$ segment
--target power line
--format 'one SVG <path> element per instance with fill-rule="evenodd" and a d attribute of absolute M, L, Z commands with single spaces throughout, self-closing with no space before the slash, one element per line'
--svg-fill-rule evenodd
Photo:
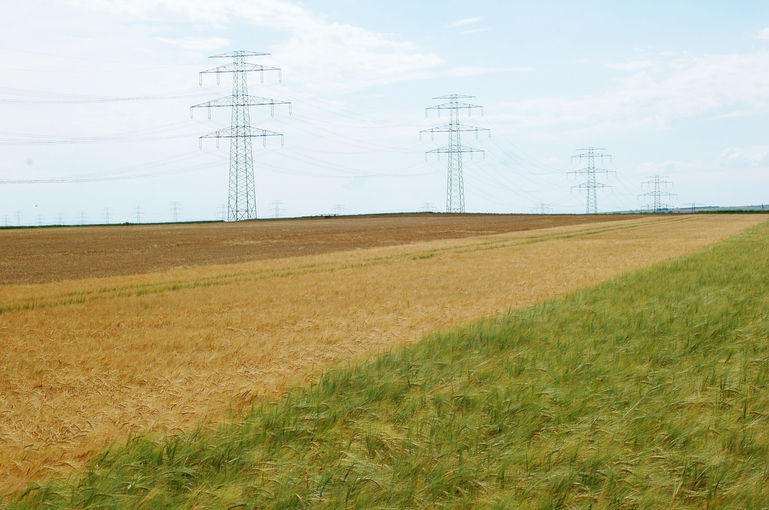
<path fill-rule="evenodd" d="M 129 96 L 99 96 L 75 94 L 65 94 L 5 87 L 0 87 L 0 104 L 6 105 L 21 104 L 73 105 L 151 101 L 175 99 L 187 99 L 201 96 L 201 92 L 180 94 Z"/>
<path fill-rule="evenodd" d="M 441 111 L 445 110 L 449 112 L 449 124 L 435 127 L 421 131 L 420 134 L 430 133 L 432 137 L 436 133 L 448 133 L 448 145 L 434 149 L 426 151 L 426 159 L 429 154 L 435 154 L 439 157 L 443 154 L 448 154 L 446 200 L 446 212 L 452 212 L 465 213 L 465 200 L 462 161 L 462 153 L 484 153 L 484 150 L 462 145 L 461 140 L 461 132 L 474 131 L 477 136 L 480 131 L 490 132 L 490 129 L 464 125 L 459 122 L 459 112 L 466 110 L 469 116 L 475 108 L 482 111 L 482 106 L 458 101 L 461 99 L 468 99 L 476 96 L 452 94 L 432 98 L 436 100 L 448 100 L 448 102 L 438 104 L 426 109 L 426 116 L 432 111 L 437 112 L 440 117 Z"/>
<path fill-rule="evenodd" d="M 0 132 L 0 145 L 20 146 L 25 145 L 66 145 L 126 143 L 184 138 L 191 136 L 188 132 L 169 133 L 169 131 L 188 126 L 188 122 L 170 122 L 172 123 L 159 124 L 149 128 L 144 127 L 139 129 L 126 130 L 107 135 L 71 136 L 64 136 L 48 134 L 11 132 Z"/>
<path fill-rule="evenodd" d="M 110 175 L 99 177 L 73 177 L 51 178 L 27 179 L 0 179 L 0 184 L 7 185 L 48 184 L 68 184 L 87 183 L 117 181 L 152 178 L 187 173 L 203 169 L 210 169 L 210 163 L 201 163 L 199 164 L 176 170 L 167 170 L 160 172 L 147 172 L 122 175 Z"/>
<path fill-rule="evenodd" d="M 247 78 L 248 72 L 259 72 L 262 82 L 265 71 L 278 71 L 280 81 L 280 69 L 247 62 L 246 57 L 264 56 L 269 54 L 240 50 L 229 53 L 211 56 L 210 58 L 232 58 L 232 63 L 212 68 L 201 72 L 200 76 L 201 86 L 203 74 L 215 74 L 219 83 L 220 74 L 232 74 L 232 95 L 192 106 L 192 108 L 206 108 L 211 116 L 211 108 L 231 108 L 231 127 L 218 130 L 200 137 L 201 143 L 203 138 L 214 138 L 218 144 L 221 139 L 230 139 L 230 157 L 228 207 L 228 220 L 232 222 L 257 218 L 252 142 L 252 138 L 262 138 L 265 145 L 267 137 L 280 137 L 283 144 L 283 134 L 258 128 L 253 128 L 250 123 L 250 106 L 269 106 L 272 114 L 277 105 L 288 105 L 290 114 L 290 102 L 255 96 L 249 96 Z"/>
<path fill-rule="evenodd" d="M 595 167 L 595 159 L 601 159 L 610 158 L 610 155 L 598 152 L 606 149 L 594 147 L 588 147 L 583 149 L 578 149 L 578 154 L 572 156 L 572 160 L 576 159 L 580 160 L 587 159 L 587 166 L 568 173 L 578 175 L 586 175 L 586 181 L 574 187 L 586 190 L 586 214 L 598 213 L 597 200 L 597 190 L 611 186 L 596 181 L 596 173 L 602 173 L 608 175 L 609 170 Z"/>

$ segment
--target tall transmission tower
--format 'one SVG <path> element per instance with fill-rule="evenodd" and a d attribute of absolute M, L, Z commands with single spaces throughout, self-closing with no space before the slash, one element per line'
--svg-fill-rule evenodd
<path fill-rule="evenodd" d="M 669 192 L 663 191 L 664 187 L 673 183 L 664 176 L 654 175 L 647 180 L 643 184 L 651 188 L 650 191 L 641 194 L 640 196 L 649 199 L 646 208 L 654 212 L 660 212 L 665 209 L 669 208 L 669 204 L 663 202 L 663 198 L 671 198 L 675 195 Z"/>
<path fill-rule="evenodd" d="M 227 216 L 228 221 L 255 219 L 257 215 L 252 143 L 252 138 L 262 138 L 264 146 L 268 137 L 280 137 L 283 145 L 283 134 L 250 126 L 250 106 L 269 106 L 272 116 L 277 105 L 287 105 L 291 114 L 291 103 L 263 97 L 249 95 L 247 77 L 248 72 L 259 72 L 262 84 L 265 72 L 276 71 L 281 81 L 280 68 L 246 62 L 246 58 L 270 55 L 265 53 L 238 50 L 228 53 L 208 57 L 218 59 L 233 59 L 230 63 L 200 72 L 200 82 L 202 86 L 203 74 L 216 74 L 218 85 L 221 74 L 232 74 L 232 94 L 228 96 L 191 106 L 191 108 L 206 108 L 211 118 L 211 108 L 231 108 L 231 126 L 200 136 L 201 144 L 204 138 L 215 138 L 218 146 L 221 139 L 230 139 L 230 156 Z"/>
<path fill-rule="evenodd" d="M 479 152 L 485 155 L 483 150 L 461 144 L 461 132 L 474 131 L 477 138 L 480 131 L 490 132 L 489 128 L 483 128 L 461 124 L 459 120 L 460 112 L 466 111 L 469 117 L 476 108 L 482 112 L 482 106 L 459 101 L 462 99 L 470 99 L 476 97 L 467 95 L 452 94 L 433 98 L 435 100 L 447 100 L 445 102 L 426 108 L 426 118 L 432 110 L 440 116 L 441 111 L 445 110 L 449 111 L 449 123 L 421 131 L 420 135 L 424 133 L 430 133 L 433 138 L 436 133 L 448 133 L 448 145 L 427 151 L 426 152 L 426 159 L 429 154 L 448 154 L 446 198 L 446 213 L 465 213 L 465 202 L 462 157 L 463 153 L 474 153 Z"/>
<path fill-rule="evenodd" d="M 596 160 L 603 160 L 612 156 L 608 154 L 600 153 L 606 149 L 595 147 L 589 147 L 581 149 L 576 149 L 578 153 L 571 157 L 573 162 L 576 159 L 581 161 L 585 159 L 587 163 L 584 167 L 568 173 L 576 175 L 586 175 L 586 181 L 572 187 L 586 190 L 586 214 L 593 214 L 598 212 L 597 201 L 597 190 L 610 187 L 606 184 L 597 182 L 596 174 L 603 174 L 607 175 L 611 172 L 606 169 L 596 167 Z"/>

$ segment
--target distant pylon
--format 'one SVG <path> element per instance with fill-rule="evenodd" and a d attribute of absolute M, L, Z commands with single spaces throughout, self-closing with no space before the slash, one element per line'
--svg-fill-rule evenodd
<path fill-rule="evenodd" d="M 280 69 L 247 62 L 246 57 L 266 56 L 270 54 L 239 50 L 234 52 L 208 57 L 212 58 L 231 58 L 233 62 L 200 72 L 201 86 L 203 74 L 217 74 L 217 84 L 222 73 L 232 74 L 232 95 L 192 106 L 192 108 L 207 108 L 210 116 L 210 109 L 220 107 L 231 108 L 231 124 L 229 128 L 224 128 L 200 137 L 217 139 L 217 147 L 221 138 L 230 139 L 230 152 L 229 187 L 227 221 L 236 221 L 257 218 L 255 184 L 253 162 L 252 138 L 261 137 L 266 147 L 266 137 L 279 136 L 283 144 L 283 135 L 279 133 L 252 127 L 250 123 L 250 106 L 269 106 L 273 115 L 276 105 L 288 105 L 290 114 L 291 102 L 255 96 L 248 96 L 247 72 L 260 72 L 262 83 L 264 71 L 278 71 L 280 81 Z"/>
<path fill-rule="evenodd" d="M 274 200 L 273 202 L 274 218 L 280 218 L 281 216 L 281 211 L 282 201 L 278 200 Z"/>
<path fill-rule="evenodd" d="M 421 131 L 420 134 L 429 132 L 433 138 L 435 133 L 448 133 L 449 137 L 447 146 L 426 151 L 426 159 L 429 154 L 448 154 L 446 200 L 446 213 L 465 213 L 465 202 L 463 174 L 462 154 L 479 152 L 485 155 L 483 150 L 461 145 L 461 132 L 468 131 L 474 131 L 477 137 L 480 131 L 490 132 L 489 128 L 482 128 L 464 125 L 459 122 L 459 111 L 467 110 L 469 116 L 475 108 L 483 111 L 481 106 L 458 101 L 461 99 L 469 99 L 476 96 L 452 94 L 433 98 L 435 100 L 448 100 L 447 102 L 426 108 L 426 118 L 430 111 L 437 111 L 439 116 L 442 110 L 448 110 L 450 115 L 448 124 Z"/>
<path fill-rule="evenodd" d="M 647 202 L 647 209 L 648 209 L 654 212 L 659 212 L 671 206 L 667 203 L 663 203 L 663 197 L 672 198 L 675 194 L 661 190 L 664 185 L 672 185 L 672 182 L 668 180 L 663 176 L 658 175 L 654 175 L 642 184 L 652 187 L 649 192 L 643 193 L 639 196 L 650 198 L 652 202 Z"/>
<path fill-rule="evenodd" d="M 579 160 L 586 159 L 588 164 L 584 167 L 568 173 L 577 175 L 586 174 L 586 181 L 572 187 L 586 190 L 586 214 L 598 213 L 597 200 L 597 189 L 611 187 L 605 184 L 597 182 L 596 175 L 598 173 L 608 174 L 609 170 L 595 167 L 595 159 L 611 158 L 610 154 L 605 154 L 598 152 L 606 149 L 595 147 L 588 147 L 581 149 L 577 149 L 578 153 L 572 157 L 572 162 L 575 158 Z"/>
<path fill-rule="evenodd" d="M 171 214 L 173 219 L 173 222 L 178 222 L 179 213 L 179 209 L 180 205 L 178 201 L 172 201 L 170 205 Z"/>

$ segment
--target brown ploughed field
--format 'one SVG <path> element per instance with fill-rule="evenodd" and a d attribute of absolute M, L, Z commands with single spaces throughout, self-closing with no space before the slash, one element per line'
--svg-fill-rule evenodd
<path fill-rule="evenodd" d="M 181 266 L 231 263 L 325 253 L 354 249 L 396 245 L 422 241 L 458 238 L 595 222 L 617 221 L 628 217 L 615 215 L 494 215 L 404 214 L 268 220 L 228 223 L 99 226 L 0 230 L 0 284 L 49 282 L 59 280 L 143 273 Z"/>
<path fill-rule="evenodd" d="M 473 216 L 441 218 L 435 215 L 262 222 L 235 224 L 0 231 L 4 280 L 17 282 L 0 285 L 0 492 L 17 489 L 32 481 L 83 466 L 95 453 L 135 433 L 174 433 L 210 421 L 221 421 L 255 401 L 280 397 L 291 385 L 307 383 L 334 364 L 352 362 L 421 338 L 424 334 L 549 299 L 630 271 L 697 250 L 766 220 L 763 215 L 722 215 L 615 217 L 617 221 L 589 222 L 599 217 L 562 217 L 569 225 L 541 227 L 559 218 Z M 226 264 L 212 264 L 235 256 L 259 259 L 259 250 L 275 249 L 271 258 Z M 30 266 L 15 258 L 25 252 Z M 5 275 L 7 266 L 15 269 L 12 278 Z M 276 232 L 284 228 L 291 243 Z M 162 262 L 164 269 L 144 273 Z M 325 234 L 312 231 L 316 224 Z"/>

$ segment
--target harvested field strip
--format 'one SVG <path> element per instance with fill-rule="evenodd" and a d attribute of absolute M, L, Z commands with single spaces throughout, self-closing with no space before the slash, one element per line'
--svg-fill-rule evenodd
<path fill-rule="evenodd" d="M 574 232 L 528 235 L 520 239 L 509 240 L 510 234 L 498 236 L 503 239 L 479 240 L 472 238 L 462 243 L 424 250 L 420 249 L 406 253 L 370 258 L 359 262 L 343 264 L 331 262 L 301 265 L 281 270 L 248 270 L 191 279 L 177 279 L 165 282 L 157 282 L 102 288 L 87 291 L 81 290 L 48 296 L 37 296 L 9 302 L 0 302 L 0 314 L 22 310 L 30 310 L 57 306 L 86 303 L 101 300 L 161 293 L 195 288 L 217 286 L 275 278 L 282 278 L 304 274 L 332 271 L 390 263 L 404 258 L 423 259 L 439 256 L 482 250 L 488 250 L 521 246 L 558 239 L 569 239 L 643 227 L 651 223 L 689 221 L 694 217 L 669 217 L 663 219 L 657 218 L 650 220 L 637 219 L 600 227 L 580 227 Z"/>
<path fill-rule="evenodd" d="M 83 463 L 114 440 L 123 441 L 130 433 L 180 431 L 206 420 L 219 420 L 247 407 L 256 399 L 273 399 L 283 394 L 289 386 L 313 380 L 331 364 L 352 360 L 416 340 L 424 334 L 561 295 L 629 271 L 696 250 L 765 220 L 757 215 L 697 216 L 676 222 L 664 217 L 614 223 L 615 230 L 594 233 L 595 227 L 571 226 L 540 233 L 520 233 L 461 240 L 448 240 L 270 261 L 175 270 L 168 272 L 0 288 L 3 302 L 18 302 L 26 298 L 143 285 L 266 272 L 281 276 L 137 295 L 135 290 L 117 298 L 99 299 L 75 306 L 55 306 L 3 313 L 0 319 L 0 483 L 8 489 Z M 324 271 L 296 270 L 316 263 Z M 509 243 L 506 247 L 483 249 L 495 243 Z"/>
<path fill-rule="evenodd" d="M 141 437 L 97 457 L 86 473 L 31 488 L 9 507 L 68 506 L 80 508 L 110 507 L 405 508 L 475 507 L 490 508 L 766 508 L 769 502 L 769 297 L 766 291 L 769 222 L 702 252 L 640 271 L 570 295 L 426 339 L 354 367 L 329 371 L 317 382 L 259 407 L 226 425 L 206 427 L 171 437 Z"/>

